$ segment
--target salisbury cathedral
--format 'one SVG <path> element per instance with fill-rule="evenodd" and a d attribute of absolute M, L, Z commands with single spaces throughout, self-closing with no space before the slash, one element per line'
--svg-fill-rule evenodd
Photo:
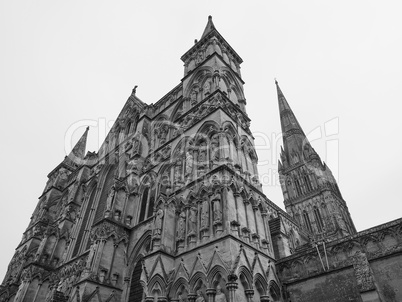
<path fill-rule="evenodd" d="M 21 240 L 9 265 L 0 290 L 0 301 L 27 302 L 168 302 L 207 302 L 274 301 L 291 302 L 331 301 L 335 302 L 360 301 L 402 302 L 402 219 L 357 232 L 345 201 L 329 167 L 324 164 L 310 143 L 277 82 L 276 83 L 283 142 L 278 168 L 286 213 L 263 194 L 257 167 L 258 159 L 248 116 L 240 67 L 242 59 L 217 30 L 210 16 L 202 36 L 181 58 L 184 63 L 184 75 L 179 84 L 154 104 L 149 105 L 139 99 L 134 88 L 98 152 L 86 152 L 87 128 L 68 156 L 48 174 L 48 180 Z"/>

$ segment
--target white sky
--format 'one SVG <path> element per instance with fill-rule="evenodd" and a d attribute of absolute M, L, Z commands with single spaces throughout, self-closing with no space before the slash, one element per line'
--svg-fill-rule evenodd
<path fill-rule="evenodd" d="M 138 85 L 137 96 L 147 103 L 154 103 L 179 83 L 183 75 L 183 64 L 179 59 L 201 36 L 210 14 L 219 31 L 244 60 L 242 67 L 248 114 L 252 120 L 251 128 L 257 138 L 256 145 L 262 145 L 264 136 L 270 139 L 265 148 L 257 148 L 261 163 L 260 171 L 265 181 L 273 178 L 272 185 L 264 185 L 264 193 L 282 208 L 282 194 L 276 178 L 278 144 L 274 139 L 280 131 L 280 126 L 274 78 L 278 79 L 281 88 L 306 133 L 323 126 L 334 118 L 340 123 L 335 135 L 311 142 L 321 157 L 339 177 L 339 185 L 358 231 L 401 217 L 400 193 L 402 158 L 401 126 L 402 34 L 401 2 L 395 1 L 228 1 L 39 1 L 0 1 L 0 73 L 1 109 L 0 128 L 2 140 L 1 207 L 0 231 L 3 244 L 0 253 L 0 280 L 3 276 L 46 182 L 46 175 L 65 157 L 65 136 L 69 142 L 71 129 L 75 143 L 88 123 L 91 127 L 88 145 L 90 152 L 99 148 L 98 138 L 106 128 L 97 124 L 114 120 L 127 99 L 134 85 Z"/>

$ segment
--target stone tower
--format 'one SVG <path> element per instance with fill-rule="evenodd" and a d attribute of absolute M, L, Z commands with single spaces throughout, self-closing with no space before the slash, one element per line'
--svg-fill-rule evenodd
<path fill-rule="evenodd" d="M 346 203 L 341 194 L 336 181 L 327 165 L 321 161 L 319 156 L 312 147 L 309 142 L 279 86 L 276 80 L 281 125 L 283 136 L 283 147 L 281 151 L 278 167 L 286 211 L 315 239 L 326 239 L 331 240 L 355 234 L 356 230 L 352 220 Z"/>
<path fill-rule="evenodd" d="M 268 199 L 262 192 L 257 169 L 257 159 L 250 127 L 240 70 L 241 58 L 216 29 L 210 16 L 201 38 L 182 57 L 184 64 L 184 76 L 180 83 L 154 104 L 149 105 L 138 99 L 135 87 L 98 152 L 84 152 L 88 128 L 69 156 L 48 175 L 49 179 L 28 226 L 11 262 L 0 290 L 0 301 L 28 302 L 49 301 L 119 301 L 124 302 L 161 301 L 282 301 L 283 293 L 275 268 L 276 258 L 290 255 L 297 247 L 305 242 L 306 236 L 291 217 Z M 344 201 L 328 187 L 321 196 L 331 196 Z M 284 161 L 282 171 L 286 174 L 291 164 Z M 285 157 L 287 149 L 294 150 L 285 142 Z"/>

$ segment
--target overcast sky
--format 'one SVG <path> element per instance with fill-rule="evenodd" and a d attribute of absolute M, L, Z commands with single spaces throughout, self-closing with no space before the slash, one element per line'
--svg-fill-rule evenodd
<path fill-rule="evenodd" d="M 401 132 L 402 30 L 401 5 L 398 1 L 115 1 L 39 1 L 0 1 L 0 67 L 1 109 L 0 128 L 2 140 L 1 207 L 0 231 L 3 245 L 0 251 L 0 279 L 4 277 L 6 269 L 45 185 L 48 173 L 65 157 L 71 141 L 76 142 L 87 124 L 91 126 L 87 150 L 96 151 L 109 123 L 113 122 L 130 94 L 134 85 L 138 85 L 137 96 L 147 103 L 154 103 L 179 83 L 183 75 L 183 64 L 179 59 L 201 36 L 210 14 L 217 29 L 244 60 L 242 68 L 248 112 L 255 137 L 265 195 L 281 207 L 283 200 L 276 173 L 280 141 L 280 124 L 274 78 L 278 79 L 280 86 L 305 132 L 312 134 L 312 145 L 338 178 L 340 187 L 358 231 L 401 217 L 399 190 L 401 185 L 402 149 Z M 321 128 L 321 140 L 317 135 Z"/>

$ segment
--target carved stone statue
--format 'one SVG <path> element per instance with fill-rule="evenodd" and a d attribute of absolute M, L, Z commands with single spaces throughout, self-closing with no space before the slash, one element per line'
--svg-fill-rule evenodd
<path fill-rule="evenodd" d="M 210 93 L 210 86 L 209 81 L 206 81 L 203 87 L 204 94 L 207 95 Z"/>
<path fill-rule="evenodd" d="M 190 176 L 193 168 L 193 156 L 190 151 L 187 151 L 186 154 L 186 176 Z"/>
<path fill-rule="evenodd" d="M 197 297 L 195 301 L 196 302 L 205 302 L 205 300 L 202 294 L 201 290 L 197 290 Z"/>
<path fill-rule="evenodd" d="M 177 240 L 184 240 L 185 236 L 185 229 L 186 215 L 184 211 L 183 210 L 180 214 L 178 221 L 177 230 Z"/>
<path fill-rule="evenodd" d="M 227 300 L 225 294 L 222 292 L 221 287 L 219 284 L 216 288 L 216 291 L 215 302 L 227 302 Z"/>
<path fill-rule="evenodd" d="M 207 196 L 204 196 L 203 203 L 202 201 L 201 218 L 200 216 L 201 222 L 201 230 L 207 230 L 209 227 L 209 200 Z"/>
<path fill-rule="evenodd" d="M 221 200 L 221 194 L 218 190 L 214 195 L 213 198 L 214 218 L 213 216 L 214 222 L 215 223 L 222 222 L 222 217 Z"/>
<path fill-rule="evenodd" d="M 176 183 L 181 181 L 181 163 L 178 161 L 175 166 L 174 169 L 174 182 Z"/>
<path fill-rule="evenodd" d="M 135 157 L 129 161 L 127 165 L 126 174 L 128 175 L 134 172 L 138 172 L 138 159 L 139 158 Z"/>
<path fill-rule="evenodd" d="M 181 302 L 186 302 L 187 300 L 181 295 L 183 294 L 179 294 L 178 297 L 178 301 Z"/>
<path fill-rule="evenodd" d="M 206 147 L 206 143 L 204 142 L 203 141 L 200 145 L 199 149 L 199 153 L 198 160 L 199 166 L 202 166 L 206 164 L 206 151 L 207 153 Z"/>
<path fill-rule="evenodd" d="M 108 195 L 106 202 L 106 210 L 110 211 L 112 207 L 113 203 L 114 195 L 115 195 L 115 191 L 114 187 L 112 187 Z"/>
<path fill-rule="evenodd" d="M 219 160 L 219 139 L 218 135 L 214 135 L 211 140 L 211 161 L 216 162 L 220 161 Z"/>
<path fill-rule="evenodd" d="M 139 153 L 140 142 L 138 138 L 136 137 L 134 137 L 132 141 L 132 153 L 133 155 L 137 153 Z"/>
<path fill-rule="evenodd" d="M 197 92 L 193 89 L 190 95 L 190 101 L 192 105 L 195 105 L 197 102 L 197 98 L 196 100 L 197 96 Z"/>
<path fill-rule="evenodd" d="M 197 228 L 197 208 L 195 207 L 191 207 L 190 211 L 189 224 L 189 233 L 192 234 L 196 234 Z"/>
<path fill-rule="evenodd" d="M 93 243 L 90 248 L 90 250 L 86 264 L 88 269 L 89 267 L 90 269 L 92 262 L 93 258 L 95 254 L 98 244 L 97 243 Z"/>
<path fill-rule="evenodd" d="M 154 223 L 154 235 L 159 235 L 161 234 L 162 226 L 163 212 L 162 208 L 161 210 L 160 208 L 157 212 Z"/>
<path fill-rule="evenodd" d="M 165 124 L 160 126 L 158 138 L 160 139 L 160 145 L 164 144 L 166 142 L 166 138 L 168 133 L 168 126 Z"/>

